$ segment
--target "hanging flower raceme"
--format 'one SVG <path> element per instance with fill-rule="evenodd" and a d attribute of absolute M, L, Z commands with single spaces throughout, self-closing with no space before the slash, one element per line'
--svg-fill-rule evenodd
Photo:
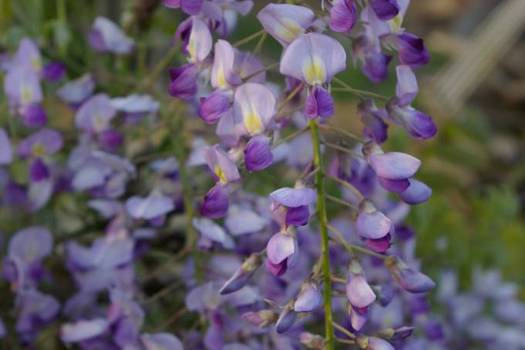
<path fill-rule="evenodd" d="M 333 100 L 329 92 L 323 86 L 323 84 L 328 84 L 334 75 L 342 71 L 346 68 L 346 53 L 341 44 L 331 37 L 322 34 L 314 33 L 309 33 L 300 36 L 289 45 L 285 50 L 281 59 L 280 66 L 280 73 L 305 82 L 309 85 L 309 93 L 305 105 L 305 114 L 308 118 L 313 119 L 319 117 L 327 117 L 333 114 L 334 110 L 333 104 Z"/>

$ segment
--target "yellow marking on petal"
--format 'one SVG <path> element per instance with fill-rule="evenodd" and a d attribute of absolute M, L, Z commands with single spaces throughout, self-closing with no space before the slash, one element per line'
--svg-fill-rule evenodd
<path fill-rule="evenodd" d="M 250 112 L 244 115 L 244 125 L 247 131 L 252 135 L 258 134 L 264 131 L 264 126 L 258 114 L 254 112 Z"/>
<path fill-rule="evenodd" d="M 221 183 L 226 184 L 228 183 L 225 172 L 223 170 L 219 165 L 216 165 L 214 169 L 214 172 L 215 174 L 219 179 Z"/>
<path fill-rule="evenodd" d="M 94 129 L 97 131 L 101 131 L 105 128 L 106 124 L 106 120 L 105 119 L 102 115 L 98 114 L 97 113 L 94 117 Z"/>
<path fill-rule="evenodd" d="M 35 143 L 32 148 L 32 152 L 33 156 L 37 157 L 41 157 L 45 155 L 46 153 L 46 151 L 45 146 L 39 143 Z"/>
<path fill-rule="evenodd" d="M 42 64 L 41 60 L 37 58 L 33 58 L 31 61 L 31 63 L 35 71 L 40 71 L 42 68 Z"/>
<path fill-rule="evenodd" d="M 22 85 L 21 90 L 21 94 L 20 96 L 22 105 L 23 104 L 27 104 L 31 102 L 32 102 L 33 96 L 32 89 L 31 89 L 24 85 Z"/>
<path fill-rule="evenodd" d="M 197 60 L 197 42 L 193 39 L 190 37 L 187 47 L 187 50 L 189 54 L 191 63 L 192 62 L 196 62 Z"/>
<path fill-rule="evenodd" d="M 227 88 L 228 86 L 227 82 L 226 81 L 225 75 L 223 67 L 219 67 L 217 71 L 216 80 L 218 87 L 223 88 Z"/>
<path fill-rule="evenodd" d="M 276 31 L 277 34 L 287 42 L 291 42 L 298 36 L 303 32 L 303 28 L 293 21 L 288 19 L 282 19 L 281 22 L 282 26 L 277 26 Z"/>
<path fill-rule="evenodd" d="M 306 82 L 311 85 L 321 84 L 325 82 L 326 78 L 326 72 L 323 61 L 317 57 L 314 57 L 303 65 L 303 73 L 305 77 Z"/>
<path fill-rule="evenodd" d="M 400 14 L 398 14 L 398 15 L 389 21 L 389 22 L 392 32 L 397 32 L 401 29 L 403 20 L 403 16 Z"/>

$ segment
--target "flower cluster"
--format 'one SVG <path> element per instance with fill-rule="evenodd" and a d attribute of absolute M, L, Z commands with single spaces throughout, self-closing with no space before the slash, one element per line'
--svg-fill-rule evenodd
<path fill-rule="evenodd" d="M 414 252 L 415 233 L 403 223 L 412 206 L 427 201 L 433 191 L 416 177 L 422 162 L 408 154 L 387 150 L 388 126 L 399 125 L 414 139 L 429 139 L 437 133 L 432 118 L 412 106 L 419 89 L 414 70 L 430 61 L 422 40 L 401 26 L 410 0 L 334 0 L 317 11 L 305 6 L 279 3 L 268 4 L 255 15 L 263 30 L 233 43 L 227 40 L 235 30 L 238 17 L 248 15 L 255 3 L 249 0 L 163 0 L 167 9 L 180 9 L 185 17 L 177 27 L 175 49 L 181 48 L 185 62 L 167 71 L 169 98 L 151 88 L 164 66 L 154 70 L 151 77 L 124 96 L 111 96 L 92 72 L 70 80 L 66 66 L 53 60 L 46 64 L 35 42 L 23 38 L 16 52 L 3 61 L 4 87 L 10 110 L 9 127 L 0 128 L 0 165 L 1 209 L 21 218 L 34 217 L 40 226 L 23 227 L 10 237 L 2 272 L 15 294 L 16 329 L 20 342 L 34 347 L 41 330 L 58 319 L 62 343 L 86 349 L 172 350 L 183 349 L 233 350 L 256 349 L 334 349 L 335 341 L 370 350 L 386 350 L 403 346 L 412 331 L 398 311 L 407 300 L 416 305 L 435 283 L 422 273 Z M 187 289 L 180 315 L 189 314 L 197 321 L 173 334 L 148 330 L 147 307 L 174 286 Z M 108 18 L 96 17 L 86 39 L 100 55 L 127 57 L 137 49 L 136 41 Z M 336 75 L 346 70 L 349 55 L 374 84 L 387 79 L 390 64 L 394 65 L 397 82 L 394 97 L 387 98 L 355 89 Z M 355 120 L 363 123 L 362 137 L 330 124 L 336 105 L 332 92 L 337 90 L 361 99 Z M 47 100 L 55 100 L 70 117 L 72 131 L 58 123 L 44 108 Z M 146 261 L 166 252 L 165 237 L 176 241 L 177 254 L 164 265 L 156 261 L 155 270 Z M 260 53 L 269 36 L 282 46 L 279 63 Z M 55 297 L 47 294 L 61 277 L 69 281 L 68 293 L 59 289 Z M 206 138 L 196 137 L 184 127 L 188 121 L 199 124 Z M 65 265 L 62 277 L 49 272 L 45 262 L 58 263 Z M 175 281 L 161 272 L 175 264 Z M 162 285 L 148 298 L 150 280 Z M 258 42 L 251 52 L 240 49 L 253 41 Z M 53 219 L 39 221 L 39 212 Z"/>

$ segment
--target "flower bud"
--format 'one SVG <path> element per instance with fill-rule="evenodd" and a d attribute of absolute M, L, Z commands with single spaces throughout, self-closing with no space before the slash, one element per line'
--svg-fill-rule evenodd
<path fill-rule="evenodd" d="M 264 136 L 257 136 L 250 139 L 246 146 L 244 150 L 244 156 L 246 167 L 249 171 L 257 171 L 262 170 L 266 168 L 272 164 L 273 160 L 273 156 L 271 146 L 268 138 Z"/>
<path fill-rule="evenodd" d="M 324 118 L 332 116 L 334 113 L 334 102 L 332 97 L 328 91 L 321 87 L 315 86 L 311 92 L 308 96 L 305 103 L 305 109 L 304 114 L 310 119 L 314 119 L 318 117 Z"/>
<path fill-rule="evenodd" d="M 323 350 L 325 346 L 325 342 L 323 337 L 319 335 L 313 334 L 308 332 L 304 332 L 300 334 L 299 339 L 300 341 L 306 348 L 314 350 Z"/>
<path fill-rule="evenodd" d="M 244 287 L 254 273 L 262 263 L 262 260 L 259 254 L 253 254 L 247 259 L 246 259 L 240 267 L 233 275 L 223 286 L 219 291 L 221 295 L 232 293 Z"/>
<path fill-rule="evenodd" d="M 435 287 L 435 282 L 427 276 L 422 273 L 415 270 L 407 266 L 404 262 L 397 258 L 388 259 L 385 263 L 392 275 L 402 288 L 407 291 L 413 293 L 423 293 L 427 292 Z"/>
<path fill-rule="evenodd" d="M 243 314 L 241 317 L 253 325 L 263 328 L 268 326 L 273 323 L 277 320 L 277 315 L 274 311 L 270 310 L 263 310 L 259 311 L 250 311 Z"/>
<path fill-rule="evenodd" d="M 224 114 L 231 110 L 231 104 L 230 99 L 226 93 L 219 91 L 215 91 L 210 95 L 204 98 L 201 98 L 199 107 L 198 114 L 201 119 L 208 124 L 213 124 L 217 122 Z"/>
<path fill-rule="evenodd" d="M 356 259 L 352 259 L 349 267 L 349 271 L 348 282 L 346 286 L 346 294 L 350 303 L 355 307 L 360 308 L 368 307 L 370 305 L 375 301 L 376 297 L 374 292 L 368 283 L 365 276 L 361 266 Z"/>
<path fill-rule="evenodd" d="M 297 317 L 297 313 L 293 310 L 291 305 L 287 305 L 281 313 L 276 323 L 276 329 L 278 333 L 283 333 L 287 331 L 293 326 L 295 322 Z"/>
<path fill-rule="evenodd" d="M 295 300 L 294 305 L 294 311 L 299 312 L 308 312 L 312 311 L 318 307 L 321 303 L 321 294 L 318 285 L 312 282 L 305 282 L 302 286 L 300 291 Z"/>
<path fill-rule="evenodd" d="M 229 200 L 227 191 L 225 187 L 221 184 L 217 184 L 211 188 L 205 196 L 202 203 L 200 207 L 200 214 L 208 218 L 215 219 L 224 217 L 227 213 L 229 205 Z"/>
<path fill-rule="evenodd" d="M 397 16 L 400 10 L 397 0 L 371 0 L 370 5 L 373 10 L 379 19 L 386 21 L 392 19 Z"/>
<path fill-rule="evenodd" d="M 360 205 L 360 211 L 357 218 L 356 227 L 357 232 L 361 237 L 369 239 L 380 239 L 386 236 L 391 230 L 391 220 L 381 212 L 377 210 L 373 203 L 365 199 Z"/>

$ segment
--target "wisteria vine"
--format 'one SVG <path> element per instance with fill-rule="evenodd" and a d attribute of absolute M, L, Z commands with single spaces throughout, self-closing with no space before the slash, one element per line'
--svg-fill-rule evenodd
<path fill-rule="evenodd" d="M 2 210 L 32 223 L 17 229 L 8 244 L 2 272 L 15 296 L 13 327 L 0 327 L 0 335 L 38 350 L 41 332 L 58 321 L 61 343 L 86 349 L 208 349 L 213 350 L 278 349 L 334 349 L 340 344 L 371 350 L 400 349 L 411 341 L 413 319 L 400 312 L 391 318 L 387 311 L 408 303 L 422 304 L 435 283 L 421 272 L 414 250 L 415 233 L 403 223 L 411 206 L 427 201 L 432 189 L 415 177 L 422 163 L 411 155 L 382 148 L 390 127 L 400 126 L 414 139 L 427 140 L 438 132 L 432 118 L 412 106 L 419 90 L 414 70 L 429 63 L 429 54 L 420 38 L 404 29 L 403 20 L 410 0 L 323 0 L 315 10 L 304 4 L 269 3 L 255 15 L 263 29 L 235 42 L 227 41 L 236 27 L 237 17 L 248 15 L 255 3 L 249 0 L 164 0 L 165 7 L 183 12 L 173 48 L 127 96 L 110 97 L 90 72 L 65 82 L 68 66 L 44 57 L 33 40 L 24 38 L 13 55 L 5 54 L 0 62 L 9 111 L 4 128 L 0 128 L 0 176 Z M 90 46 L 101 55 L 124 57 L 136 51 L 134 39 L 108 18 L 97 17 L 87 37 Z M 168 324 L 184 319 L 191 325 L 175 328 L 177 336 L 146 323 L 148 307 L 167 295 L 181 293 L 184 300 Z M 387 80 L 390 66 L 395 65 L 396 87 L 392 98 L 357 89 L 338 75 L 347 69 L 348 57 L 373 84 Z M 334 92 L 361 99 L 356 113 L 363 126 L 361 136 L 329 123 L 335 113 Z M 67 136 L 46 109 L 45 99 L 57 99 L 71 112 L 76 136 Z M 65 260 L 65 272 L 55 277 L 43 262 L 54 258 L 54 252 Z M 282 47 L 279 61 L 274 63 L 264 51 L 266 40 L 276 40 Z M 51 293 L 59 278 L 67 279 L 74 294 Z M 170 64 L 168 93 L 155 89 Z M 174 66 L 178 50 L 183 52 L 184 64 Z M 153 281 L 158 284 L 152 296 L 147 290 Z M 348 112 L 347 123 L 359 122 Z M 45 211 L 52 222 L 37 215 Z"/>

